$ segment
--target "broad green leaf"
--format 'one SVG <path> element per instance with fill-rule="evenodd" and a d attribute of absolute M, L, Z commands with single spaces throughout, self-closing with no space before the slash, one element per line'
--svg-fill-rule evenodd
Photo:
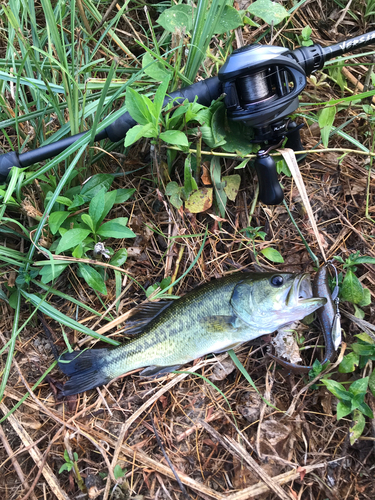
<path fill-rule="evenodd" d="M 215 27 L 215 34 L 223 34 L 229 31 L 237 28 L 243 24 L 241 16 L 237 10 L 233 7 L 227 4 L 224 8 L 223 14 L 218 20 Z"/>
<path fill-rule="evenodd" d="M 351 403 L 351 407 L 352 411 L 359 408 L 359 407 L 363 404 L 365 395 L 364 393 L 359 393 L 361 394 L 354 395 L 352 398 Z"/>
<path fill-rule="evenodd" d="M 11 308 L 16 309 L 18 300 L 18 292 L 16 291 L 9 296 L 9 301 L 8 303 Z"/>
<path fill-rule="evenodd" d="M 336 408 L 337 414 L 337 419 L 338 421 L 342 418 L 348 415 L 352 412 L 351 405 L 346 403 L 342 401 L 339 401 L 337 405 L 337 410 Z"/>
<path fill-rule="evenodd" d="M 90 228 L 93 233 L 95 233 L 95 226 L 93 221 L 89 214 L 82 214 L 81 217 L 83 222 Z"/>
<path fill-rule="evenodd" d="M 83 256 L 84 252 L 84 248 L 85 246 L 83 242 L 82 242 L 74 248 L 72 252 L 72 256 L 76 258 L 81 259 Z"/>
<path fill-rule="evenodd" d="M 165 142 L 175 145 L 179 146 L 188 147 L 188 140 L 186 134 L 180 131 L 174 130 L 167 130 L 169 131 L 162 132 L 159 137 Z"/>
<path fill-rule="evenodd" d="M 127 133 L 125 137 L 125 147 L 127 147 L 134 143 L 143 137 L 157 137 L 157 130 L 154 124 L 150 122 L 145 125 L 137 125 L 131 128 Z"/>
<path fill-rule="evenodd" d="M 278 175 L 279 174 L 283 174 L 289 177 L 292 175 L 288 166 L 284 159 L 282 158 L 280 161 L 276 162 L 276 167 Z"/>
<path fill-rule="evenodd" d="M 375 370 L 374 368 L 369 378 L 369 388 L 373 395 L 375 396 Z"/>
<path fill-rule="evenodd" d="M 342 362 L 340 363 L 338 371 L 341 373 L 350 373 L 354 371 L 359 364 L 359 357 L 357 353 L 351 352 L 343 358 Z"/>
<path fill-rule="evenodd" d="M 362 256 L 354 259 L 354 263 L 357 264 L 362 264 L 366 263 L 371 264 L 375 264 L 375 258 L 367 256 Z"/>
<path fill-rule="evenodd" d="M 369 379 L 369 377 L 365 377 L 357 380 L 353 382 L 350 386 L 348 390 L 354 395 L 364 394 L 368 391 L 367 390 Z"/>
<path fill-rule="evenodd" d="M 199 130 L 201 131 L 203 141 L 211 148 L 220 147 L 218 146 L 224 145 L 226 141 L 222 137 L 222 139 L 218 144 L 216 141 L 215 136 L 213 132 L 213 128 L 212 119 L 213 115 L 218 108 L 219 107 L 224 107 L 223 103 L 219 102 L 214 104 L 209 108 L 205 108 L 200 110 L 197 114 L 196 119 L 201 125 Z M 197 132 L 197 129 L 192 129 L 191 133 L 192 132 Z M 225 133 L 221 135 L 224 137 Z M 233 122 L 234 124 L 238 122 Z"/>
<path fill-rule="evenodd" d="M 160 283 L 160 288 L 163 290 L 169 286 L 171 282 L 171 276 L 167 276 L 167 277 L 163 279 Z"/>
<path fill-rule="evenodd" d="M 375 342 L 367 333 L 363 332 L 362 333 L 355 335 L 355 337 L 363 341 L 368 343 L 369 344 L 375 344 Z"/>
<path fill-rule="evenodd" d="M 364 112 L 370 115 L 374 114 L 373 113 L 372 107 L 369 105 L 365 105 L 367 104 L 363 105 L 362 104 L 362 108 Z"/>
<path fill-rule="evenodd" d="M 375 345 L 363 344 L 355 343 L 351 345 L 354 352 L 361 356 L 372 356 L 375 352 Z"/>
<path fill-rule="evenodd" d="M 69 207 L 72 205 L 72 200 L 66 197 L 62 196 L 58 196 L 56 199 L 56 202 L 66 206 Z M 51 192 L 51 196 L 47 196 L 46 199 L 48 200 L 52 197 L 52 193 Z"/>
<path fill-rule="evenodd" d="M 248 163 L 251 160 L 247 158 L 244 160 L 243 160 L 240 164 L 233 168 L 237 169 L 241 169 L 245 168 Z"/>
<path fill-rule="evenodd" d="M 192 213 L 199 213 L 203 212 L 207 210 L 212 206 L 213 198 L 213 188 L 202 188 L 190 195 L 189 199 L 185 203 L 185 207 Z"/>
<path fill-rule="evenodd" d="M 173 113 L 172 115 L 169 113 L 166 114 L 166 129 L 179 129 L 183 124 L 183 118 L 187 124 L 188 120 L 187 115 L 189 103 L 185 100 L 183 104 L 178 107 Z M 165 108 L 168 110 L 173 104 L 171 104 Z"/>
<path fill-rule="evenodd" d="M 142 137 L 143 137 L 143 132 L 144 126 L 142 125 L 136 125 L 131 128 L 131 130 L 130 128 L 126 134 L 124 143 L 125 147 L 128 147 L 137 141 Z"/>
<path fill-rule="evenodd" d="M 116 192 L 116 196 L 114 204 L 117 204 L 126 202 L 133 194 L 136 190 L 137 189 L 127 189 L 123 188 L 125 189 L 117 189 Z"/>
<path fill-rule="evenodd" d="M 280 23 L 283 19 L 289 15 L 287 11 L 284 7 L 277 3 L 269 0 L 257 0 L 249 6 L 247 10 L 252 14 L 264 20 L 269 25 L 273 24 L 274 26 Z"/>
<path fill-rule="evenodd" d="M 79 194 L 75 194 L 73 197 L 73 201 L 71 205 L 69 206 L 69 210 L 70 212 L 77 208 L 86 203 L 86 198 Z"/>
<path fill-rule="evenodd" d="M 190 31 L 193 26 L 193 19 L 192 8 L 190 5 L 181 4 L 175 5 L 165 10 L 158 18 L 158 22 L 163 28 L 171 33 L 174 33 L 176 29 Z"/>
<path fill-rule="evenodd" d="M 226 184 L 224 188 L 224 190 L 227 196 L 231 201 L 235 201 L 235 199 L 238 193 L 241 181 L 241 179 L 240 175 L 236 174 L 228 176 L 226 176 L 222 177 L 222 181 Z"/>
<path fill-rule="evenodd" d="M 212 182 L 214 186 L 215 192 L 215 199 L 217 204 L 219 208 L 220 214 L 223 219 L 226 215 L 226 210 L 227 196 L 224 190 L 224 184 L 221 180 L 221 168 L 220 159 L 216 157 L 212 157 L 210 165 L 210 173 Z"/>
<path fill-rule="evenodd" d="M 126 472 L 126 468 L 124 471 L 118 463 L 114 468 L 113 470 L 114 476 L 116 480 L 124 476 Z"/>
<path fill-rule="evenodd" d="M 179 193 L 180 189 L 179 185 L 174 181 L 172 181 L 168 183 L 165 190 L 165 194 L 169 196 L 171 196 L 174 194 Z"/>
<path fill-rule="evenodd" d="M 222 102 L 218 102 L 217 106 L 213 113 L 211 129 L 214 139 L 214 147 L 221 145 L 226 152 L 235 152 L 242 156 L 251 153 L 259 148 L 259 146 L 251 142 L 254 135 L 252 127 L 246 127 L 243 123 L 235 121 L 228 122 L 226 111 L 225 107 Z M 202 136 L 204 141 L 206 139 Z"/>
<path fill-rule="evenodd" d="M 301 33 L 304 40 L 308 40 L 310 37 L 312 33 L 312 30 L 310 26 L 305 26 L 302 30 L 302 32 Z"/>
<path fill-rule="evenodd" d="M 136 234 L 132 230 L 121 223 L 118 218 L 113 220 L 105 223 L 101 225 L 96 233 L 104 238 L 115 238 L 119 239 L 126 238 L 135 238 Z"/>
<path fill-rule="evenodd" d="M 155 123 L 159 123 L 159 118 L 163 107 L 164 101 L 168 87 L 169 83 L 169 77 L 167 77 L 161 82 L 155 94 L 154 101 L 154 111 Z"/>
<path fill-rule="evenodd" d="M 243 20 L 244 24 L 254 27 L 260 28 L 260 25 L 247 16 L 244 16 Z"/>
<path fill-rule="evenodd" d="M 152 122 L 151 113 L 149 107 L 149 99 L 146 97 L 140 94 L 130 87 L 128 87 L 126 91 L 125 104 L 127 110 L 131 116 L 135 121 L 141 125 L 145 125 L 148 123 Z"/>
<path fill-rule="evenodd" d="M 190 155 L 186 158 L 184 166 L 184 189 L 185 199 L 189 199 L 190 194 L 194 191 L 198 189 L 198 188 L 197 184 L 192 174 L 191 165 L 191 155 Z"/>
<path fill-rule="evenodd" d="M 213 110 L 212 115 L 212 120 L 211 125 L 213 137 L 216 144 L 219 144 L 224 141 L 227 142 L 227 137 L 230 133 L 230 129 L 227 122 L 227 118 L 225 106 L 221 102 L 221 105 L 217 105 L 215 109 Z"/>
<path fill-rule="evenodd" d="M 103 189 L 107 192 L 114 179 L 113 175 L 107 174 L 96 174 L 87 181 L 83 186 L 80 194 L 88 200 L 90 200 L 98 193 Z"/>
<path fill-rule="evenodd" d="M 52 233 L 52 234 L 56 234 L 61 225 L 67 218 L 70 214 L 69 212 L 65 211 L 57 211 L 52 213 L 49 217 L 48 221 L 49 227 Z"/>
<path fill-rule="evenodd" d="M 311 380 L 313 379 L 320 374 L 323 370 L 323 366 L 319 361 L 317 358 L 312 365 L 312 370 L 310 370 L 309 375 L 309 379 Z"/>
<path fill-rule="evenodd" d="M 353 304 L 354 308 L 354 316 L 360 319 L 364 319 L 365 315 L 364 311 L 361 309 L 355 304 Z"/>
<path fill-rule="evenodd" d="M 56 250 L 56 254 L 59 254 L 76 246 L 81 242 L 89 235 L 91 231 L 89 230 L 77 228 L 73 228 L 64 233 L 60 241 Z"/>
<path fill-rule="evenodd" d="M 156 60 L 146 51 L 142 60 L 142 68 L 144 69 L 144 73 L 154 80 L 158 81 L 162 81 L 165 79 L 170 77 L 170 73 L 163 65 L 160 61 Z"/>
<path fill-rule="evenodd" d="M 149 286 L 146 290 L 146 296 L 147 298 L 156 291 L 159 287 L 159 283 L 157 282 L 152 285 Z"/>
<path fill-rule="evenodd" d="M 68 266 L 69 264 L 65 263 L 63 264 L 59 264 L 55 263 L 53 267 L 54 269 L 53 271 L 51 265 L 46 265 L 42 267 L 39 273 L 41 277 L 41 282 L 45 284 L 46 284 L 53 280 L 54 279 L 58 278 L 62 273 Z"/>
<path fill-rule="evenodd" d="M 333 380 L 328 379 L 324 379 L 321 381 L 332 394 L 340 400 L 351 401 L 353 396 L 352 394 L 347 392 L 344 386 L 340 383 Z"/>
<path fill-rule="evenodd" d="M 178 193 L 175 193 L 170 196 L 170 200 L 171 204 L 177 208 L 177 209 L 181 208 L 181 207 L 183 203 L 181 199 L 180 192 L 176 192 Z"/>
<path fill-rule="evenodd" d="M 107 290 L 104 282 L 102 277 L 95 269 L 90 266 L 86 264 L 79 264 L 79 268 L 83 278 L 90 287 L 95 290 L 104 295 L 107 295 Z"/>
<path fill-rule="evenodd" d="M 101 216 L 96 225 L 97 228 L 103 221 L 112 208 L 115 203 L 116 197 L 117 199 L 117 191 L 113 191 L 107 192 L 105 195 L 105 199 L 104 208 Z"/>
<path fill-rule="evenodd" d="M 103 189 L 93 197 L 89 205 L 89 215 L 92 221 L 92 229 L 95 233 L 95 228 L 103 213 L 105 204 L 105 190 Z M 83 215 L 82 218 L 83 221 Z"/>
<path fill-rule="evenodd" d="M 285 261 L 280 253 L 280 252 L 273 248 L 269 247 L 262 250 L 261 251 L 262 254 L 268 259 L 273 262 L 282 263 Z"/>
<path fill-rule="evenodd" d="M 362 435 L 365 425 L 365 420 L 364 416 L 359 410 L 355 410 L 353 415 L 354 425 L 349 429 L 350 433 L 349 435 L 350 437 L 350 442 L 352 446 L 358 438 Z"/>
<path fill-rule="evenodd" d="M 187 108 L 185 116 L 185 122 L 187 123 L 190 121 L 197 121 L 198 116 L 198 112 L 206 107 L 196 102 L 190 102 L 192 103 L 187 103 Z"/>
<path fill-rule="evenodd" d="M 73 465 L 70 461 L 69 463 L 64 463 L 60 468 L 58 472 L 59 472 L 60 475 L 63 471 L 67 471 L 70 472 L 73 467 Z"/>
<path fill-rule="evenodd" d="M 363 299 L 364 294 L 362 285 L 351 269 L 349 269 L 346 274 L 341 289 L 341 299 L 356 304 L 360 303 Z"/>
<path fill-rule="evenodd" d="M 371 409 L 366 403 L 362 403 L 358 408 L 359 411 L 363 413 L 363 414 L 369 418 L 374 418 L 374 417 L 373 413 Z"/>
<path fill-rule="evenodd" d="M 109 263 L 114 266 L 119 267 L 123 265 L 126 262 L 128 254 L 126 249 L 124 248 L 122 248 L 117 251 L 111 259 Z"/>
<path fill-rule="evenodd" d="M 330 106 L 322 109 L 319 116 L 318 123 L 321 129 L 322 141 L 324 146 L 328 148 L 329 135 L 331 131 L 336 113 L 336 106 Z"/>
<path fill-rule="evenodd" d="M 336 113 L 336 107 L 334 106 L 328 106 L 324 108 L 320 111 L 318 122 L 320 128 L 323 128 L 327 126 L 330 127 L 332 126 Z"/>
<path fill-rule="evenodd" d="M 364 288 L 363 291 L 363 297 L 361 301 L 360 301 L 358 305 L 361 307 L 365 307 L 370 305 L 371 303 L 371 294 L 369 289 L 368 288 Z"/>
<path fill-rule="evenodd" d="M 343 264 L 344 264 L 344 261 L 341 256 L 334 256 L 333 258 L 339 262 Z"/>

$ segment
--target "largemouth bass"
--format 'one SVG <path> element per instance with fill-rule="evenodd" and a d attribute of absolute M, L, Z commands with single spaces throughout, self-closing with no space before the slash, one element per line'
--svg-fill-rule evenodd
<path fill-rule="evenodd" d="M 73 395 L 107 383 L 116 377 L 138 368 L 147 367 L 140 375 L 148 376 L 170 372 L 195 359 L 210 353 L 224 352 L 245 342 L 270 333 L 291 322 L 302 319 L 326 303 L 326 298 L 313 298 L 309 274 L 273 273 L 238 273 L 220 279 L 214 280 L 191 291 L 180 299 L 166 303 L 156 303 L 159 310 L 149 322 L 141 327 L 135 327 L 138 336 L 119 347 L 77 351 L 62 354 L 59 360 L 59 368 L 72 378 L 64 385 L 63 395 Z"/>

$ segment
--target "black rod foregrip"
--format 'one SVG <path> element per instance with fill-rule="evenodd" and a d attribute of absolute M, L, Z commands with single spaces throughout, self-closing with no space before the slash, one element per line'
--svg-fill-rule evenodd
<path fill-rule="evenodd" d="M 259 198 L 264 204 L 271 205 L 278 205 L 283 201 L 284 197 L 283 191 L 279 183 L 275 162 L 272 157 L 262 150 L 258 152 L 257 158 L 254 161 L 257 174 L 259 186 Z"/>
<path fill-rule="evenodd" d="M 6 178 L 12 166 L 21 167 L 26 167 L 44 160 L 55 157 L 87 133 L 87 131 L 60 140 L 30 151 L 20 154 L 16 152 L 12 152 L 0 155 L 0 178 Z M 196 83 L 183 89 L 168 94 L 164 102 L 165 106 L 170 100 L 174 99 L 180 102 L 186 99 L 192 103 L 197 97 L 197 102 L 203 105 L 208 106 L 221 95 L 221 84 L 217 76 Z M 113 143 L 125 138 L 126 134 L 136 123 L 127 111 L 104 130 L 95 136 L 96 141 L 109 138 Z"/>
<path fill-rule="evenodd" d="M 164 101 L 164 106 L 173 99 L 180 103 L 187 98 L 189 102 L 193 102 L 196 97 L 198 97 L 197 101 L 198 103 L 208 107 L 212 101 L 217 99 L 221 94 L 221 84 L 217 76 L 196 83 L 177 91 L 168 94 Z M 105 129 L 108 138 L 113 142 L 117 142 L 124 138 L 129 129 L 136 125 L 136 122 L 131 118 L 130 114 L 126 112 Z"/>

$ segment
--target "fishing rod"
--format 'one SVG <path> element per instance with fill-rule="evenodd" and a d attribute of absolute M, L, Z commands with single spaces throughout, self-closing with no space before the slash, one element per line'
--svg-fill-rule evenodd
<path fill-rule="evenodd" d="M 278 180 L 275 162 L 269 154 L 271 150 L 277 148 L 287 136 L 286 146 L 296 151 L 304 150 L 300 137 L 300 127 L 288 117 L 299 107 L 299 95 L 303 90 L 307 82 L 306 77 L 324 67 L 325 62 L 350 51 L 374 43 L 375 31 L 373 31 L 324 48 L 318 44 L 293 50 L 282 47 L 256 44 L 245 46 L 234 51 L 227 59 L 217 76 L 199 82 L 169 94 L 163 105 L 172 100 L 182 102 L 186 99 L 191 103 L 197 98 L 198 103 L 208 106 L 223 94 L 228 118 L 234 121 L 240 121 L 254 129 L 254 137 L 252 141 L 263 145 L 256 155 L 255 166 L 259 183 L 259 198 L 263 203 L 273 205 L 281 203 L 283 199 L 283 192 Z M 24 153 L 10 152 L 0 155 L 0 178 L 5 178 L 13 166 L 23 168 L 56 156 L 82 137 L 87 131 Z M 127 111 L 109 126 L 95 136 L 95 141 L 106 139 L 115 142 L 125 138 L 126 134 L 136 123 Z"/>

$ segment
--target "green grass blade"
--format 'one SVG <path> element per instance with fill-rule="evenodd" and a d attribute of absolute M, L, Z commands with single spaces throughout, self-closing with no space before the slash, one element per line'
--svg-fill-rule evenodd
<path fill-rule="evenodd" d="M 97 333 L 62 313 L 36 295 L 35 294 L 31 294 L 23 290 L 21 292 L 23 296 L 31 302 L 34 306 L 39 308 L 40 311 L 53 319 L 58 322 L 68 327 L 81 332 L 96 339 L 101 340 L 109 344 L 117 346 L 121 343 L 111 339 Z"/>
<path fill-rule="evenodd" d="M 0 386 L 0 401 L 3 399 L 4 393 L 9 376 L 11 368 L 12 361 L 15 349 L 15 345 L 17 336 L 17 332 L 20 314 L 21 304 L 21 295 L 18 289 L 16 308 L 14 314 L 13 324 L 12 329 L 12 333 L 9 345 L 7 358 L 5 364 L 1 379 Z"/>
<path fill-rule="evenodd" d="M 277 410 L 278 411 L 282 412 L 282 410 L 280 410 L 263 397 L 260 393 L 252 379 L 238 358 L 232 349 L 231 348 L 228 352 L 228 353 L 230 357 L 236 366 L 245 378 L 254 389 L 260 396 L 265 403 L 269 406 Z"/>

